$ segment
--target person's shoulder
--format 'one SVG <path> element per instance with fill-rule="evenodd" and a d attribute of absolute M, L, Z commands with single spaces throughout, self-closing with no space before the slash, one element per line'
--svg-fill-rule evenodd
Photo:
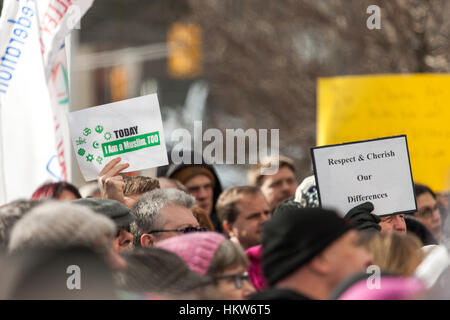
<path fill-rule="evenodd" d="M 275 288 L 268 288 L 268 289 L 252 294 L 249 298 L 249 300 L 309 300 L 311 299 L 295 291 L 289 289 Z"/>

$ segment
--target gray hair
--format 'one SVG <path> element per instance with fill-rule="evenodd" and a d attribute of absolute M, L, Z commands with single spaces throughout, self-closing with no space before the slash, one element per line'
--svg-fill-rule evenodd
<path fill-rule="evenodd" d="M 231 240 L 226 240 L 220 244 L 216 251 L 208 269 L 207 274 L 212 276 L 220 274 L 228 269 L 237 267 L 242 266 L 247 269 L 250 263 L 247 256 L 242 248 L 239 244 L 235 243 Z"/>
<path fill-rule="evenodd" d="M 213 284 L 212 278 L 201 275 L 189 269 L 182 259 L 174 253 L 160 248 L 153 247 L 151 248 L 137 248 L 124 253 L 124 257 L 127 262 L 127 269 L 118 272 L 121 277 L 118 286 L 121 290 L 135 292 L 144 292 L 161 296 L 172 299 L 204 299 L 209 297 L 203 295 L 206 286 Z"/>
<path fill-rule="evenodd" d="M 149 231 L 163 228 L 166 222 L 160 213 L 163 208 L 170 205 L 177 205 L 191 209 L 195 203 L 195 198 L 177 189 L 157 189 L 150 192 L 143 194 L 137 201 L 131 212 L 135 216 L 136 220 L 129 226 L 134 237 L 133 242 L 135 246 L 139 246 L 141 236 Z"/>
<path fill-rule="evenodd" d="M 19 199 L 0 207 L 0 248 L 6 249 L 8 246 L 11 231 L 13 227 L 16 223 L 20 219 L 29 211 L 35 207 L 43 202 L 43 200 L 29 200 Z"/>
<path fill-rule="evenodd" d="M 65 248 L 75 246 L 82 246 L 96 249 L 101 243 L 102 238 L 112 239 L 115 235 L 116 229 L 113 221 L 107 217 L 96 213 L 87 207 L 66 202 L 50 201 L 33 209 L 15 224 L 10 236 L 10 240 L 8 248 L 10 252 L 22 249 L 42 247 L 61 248 Z"/>

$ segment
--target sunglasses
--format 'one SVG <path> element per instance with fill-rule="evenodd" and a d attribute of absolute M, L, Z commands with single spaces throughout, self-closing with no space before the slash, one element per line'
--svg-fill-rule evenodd
<path fill-rule="evenodd" d="M 214 280 L 226 279 L 230 279 L 230 277 L 233 281 L 235 288 L 238 289 L 242 288 L 243 282 L 244 281 L 249 281 L 249 277 L 248 272 L 243 272 L 245 273 L 230 274 L 226 275 L 216 276 L 215 275 Z"/>
<path fill-rule="evenodd" d="M 187 227 L 180 229 L 162 230 L 153 230 L 146 233 L 148 234 L 162 232 L 181 232 L 187 234 L 185 233 L 198 232 L 202 232 L 207 231 L 207 229 L 203 227 L 197 227 L 199 228 L 193 227 Z"/>

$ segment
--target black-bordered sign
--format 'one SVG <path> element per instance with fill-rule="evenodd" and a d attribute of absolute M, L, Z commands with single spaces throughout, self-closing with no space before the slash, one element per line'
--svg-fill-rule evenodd
<path fill-rule="evenodd" d="M 321 207 L 337 210 L 341 215 L 345 215 L 350 209 L 361 203 L 368 201 L 372 202 L 375 208 L 372 213 L 380 216 L 404 213 L 411 213 L 417 211 L 417 207 L 406 134 L 395 136 L 340 144 L 323 146 L 311 148 L 311 153 L 318 194 Z"/>

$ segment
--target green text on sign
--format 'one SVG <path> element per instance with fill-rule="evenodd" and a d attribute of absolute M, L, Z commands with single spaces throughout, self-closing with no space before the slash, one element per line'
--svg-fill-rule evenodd
<path fill-rule="evenodd" d="M 160 145 L 159 132 L 154 132 L 145 134 L 105 143 L 102 144 L 102 148 L 104 157 L 114 156 L 120 154 L 126 153 L 153 146 Z"/>

